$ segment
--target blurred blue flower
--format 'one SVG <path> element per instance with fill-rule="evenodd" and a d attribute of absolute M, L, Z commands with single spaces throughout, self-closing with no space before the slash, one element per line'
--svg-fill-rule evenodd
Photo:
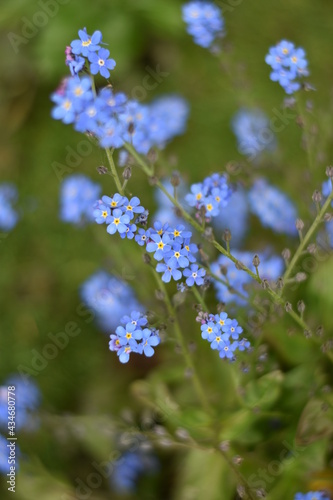
<path fill-rule="evenodd" d="M 16 203 L 18 196 L 17 188 L 14 184 L 8 183 L 2 183 L 0 186 L 0 230 L 5 231 L 9 231 L 13 229 L 17 223 L 19 218 L 18 214 L 13 205 Z"/>
<path fill-rule="evenodd" d="M 235 264 L 222 254 L 216 261 L 211 264 L 211 270 L 216 276 L 229 283 L 229 287 L 218 281 L 213 279 L 214 286 L 216 290 L 218 300 L 225 303 L 233 302 L 240 305 L 246 305 L 247 301 L 248 293 L 245 287 L 253 281 L 251 277 L 244 271 L 236 268 Z M 277 256 L 269 256 L 268 252 L 264 252 L 263 254 L 259 254 L 260 261 L 259 272 L 261 279 L 275 280 L 282 275 L 284 266 L 283 259 Z M 256 272 L 252 262 L 254 254 L 250 252 L 235 250 L 232 254 L 254 272 Z M 245 297 L 243 298 L 237 295 L 236 291 Z"/>
<path fill-rule="evenodd" d="M 8 415 L 8 386 L 14 386 L 16 391 L 10 391 L 15 393 L 15 405 L 16 409 L 15 420 L 15 426 L 18 429 L 33 430 L 38 421 L 34 412 L 37 410 L 40 404 L 41 396 L 38 386 L 33 382 L 29 380 L 24 380 L 18 375 L 12 375 L 0 386 L 0 425 L 4 430 L 7 429 Z"/>
<path fill-rule="evenodd" d="M 110 51 L 102 47 L 98 52 L 91 52 L 88 54 L 88 58 L 91 64 L 90 69 L 92 75 L 99 73 L 105 78 L 110 78 L 110 70 L 114 70 L 116 63 L 113 58 L 109 58 Z"/>
<path fill-rule="evenodd" d="M 272 151 L 276 146 L 276 138 L 270 127 L 270 123 L 268 118 L 260 109 L 240 109 L 235 115 L 232 120 L 232 129 L 237 138 L 238 148 L 239 152 L 253 160 L 264 150 Z"/>
<path fill-rule="evenodd" d="M 316 491 L 314 492 L 309 492 L 304 494 L 300 493 L 296 493 L 294 497 L 294 500 L 330 500 L 330 497 L 325 492 L 321 491 Z"/>
<path fill-rule="evenodd" d="M 197 1 L 195 0 L 183 5 L 182 9 L 183 19 L 187 26 L 187 32 L 193 36 L 195 43 L 205 48 L 209 48 L 218 37 L 222 37 L 224 34 L 224 20 L 220 9 L 212 3 L 207 1 Z"/>
<path fill-rule="evenodd" d="M 249 207 L 247 196 L 247 194 L 241 186 L 236 186 L 231 195 L 226 206 L 221 209 L 220 214 L 212 220 L 214 228 L 222 233 L 224 230 L 229 229 L 231 233 L 232 239 L 231 243 L 233 248 L 239 248 L 244 239 L 248 229 Z"/>
<path fill-rule="evenodd" d="M 101 188 L 99 184 L 95 183 L 83 174 L 74 174 L 66 178 L 61 185 L 60 200 L 60 217 L 63 221 L 77 225 L 81 225 L 86 222 L 92 222 L 94 219 L 94 210 L 96 201 L 99 197 L 101 192 Z"/>
<path fill-rule="evenodd" d="M 156 472 L 158 468 L 158 460 L 150 451 L 144 451 L 140 449 L 133 451 L 125 451 L 114 464 L 113 471 L 110 482 L 114 490 L 120 494 L 134 494 L 136 489 L 136 485 L 140 477 L 145 474 L 151 474 Z"/>
<path fill-rule="evenodd" d="M 131 287 L 124 281 L 111 275 L 104 271 L 98 271 L 85 281 L 81 287 L 80 294 L 82 299 L 88 307 L 92 309 L 96 315 L 97 320 L 102 329 L 107 331 L 114 330 L 119 324 L 122 317 L 127 314 L 129 310 L 142 310 L 141 306 L 138 302 Z"/>
<path fill-rule="evenodd" d="M 79 30 L 78 35 L 79 33 L 79 38 L 71 42 L 71 47 L 73 54 L 77 55 L 81 55 L 86 57 L 92 52 L 96 52 L 101 48 L 99 44 L 102 42 L 102 33 L 99 31 L 95 31 L 92 36 L 88 35 L 85 27 L 83 30 Z"/>
<path fill-rule="evenodd" d="M 297 235 L 297 230 L 295 224 L 297 217 L 296 209 L 293 204 L 286 195 L 277 188 L 268 184 L 266 180 L 260 179 L 255 182 L 248 195 L 249 203 L 251 211 L 259 218 L 263 226 L 271 228 L 274 231 L 278 233 L 284 233 L 292 236 Z"/>

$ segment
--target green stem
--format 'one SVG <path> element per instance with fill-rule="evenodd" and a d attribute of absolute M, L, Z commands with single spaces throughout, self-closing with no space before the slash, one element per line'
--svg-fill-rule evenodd
<path fill-rule="evenodd" d="M 142 158 L 136 151 L 134 147 L 129 143 L 125 143 L 124 147 L 127 149 L 127 150 L 133 157 L 138 163 L 145 173 L 150 177 L 153 175 L 153 168 L 147 165 L 145 161 Z"/>
<path fill-rule="evenodd" d="M 248 484 L 246 480 L 237 467 L 228 456 L 226 452 L 224 452 L 220 447 L 216 447 L 217 451 L 223 456 L 224 460 L 228 463 L 229 467 L 233 470 L 234 473 L 240 482 L 244 487 L 247 497 L 250 500 L 256 500 L 256 497 L 253 496 L 252 493 L 251 489 Z"/>
<path fill-rule="evenodd" d="M 324 215 L 327 209 L 328 209 L 333 198 L 333 188 L 324 204 L 307 232 L 303 238 L 298 248 L 290 262 L 285 272 L 283 279 L 285 284 L 286 283 L 292 272 L 295 266 L 305 247 L 309 241 L 319 225 L 323 220 Z"/>
<path fill-rule="evenodd" d="M 315 170 L 314 169 L 314 164 L 312 156 L 312 150 L 311 152 L 312 146 L 310 143 L 311 135 L 309 130 L 308 121 L 306 118 L 301 101 L 300 93 L 298 93 L 296 99 L 296 103 L 298 112 L 302 121 L 304 128 L 305 139 L 306 143 L 305 144 L 307 157 L 308 159 L 308 164 L 311 171 Z"/>
<path fill-rule="evenodd" d="M 156 281 L 160 289 L 163 294 L 165 303 L 170 317 L 174 320 L 174 329 L 176 337 L 178 342 L 181 347 L 183 356 L 188 367 L 191 371 L 193 383 L 199 399 L 203 407 L 207 412 L 208 414 L 212 415 L 213 413 L 207 398 L 206 393 L 203 387 L 196 371 L 195 366 L 192 359 L 187 347 L 184 339 L 182 333 L 176 314 L 176 312 L 167 293 L 164 283 L 161 279 L 159 275 L 153 267 L 151 267 Z"/>
<path fill-rule="evenodd" d="M 209 312 L 209 310 L 202 296 L 195 285 L 191 287 L 191 289 L 194 295 L 197 300 L 201 305 L 204 311 Z"/>
<path fill-rule="evenodd" d="M 111 174 L 114 179 L 118 191 L 122 196 L 123 194 L 123 188 L 120 181 L 113 158 L 113 155 L 109 148 L 105 148 L 105 150 L 108 160 L 111 170 Z"/>

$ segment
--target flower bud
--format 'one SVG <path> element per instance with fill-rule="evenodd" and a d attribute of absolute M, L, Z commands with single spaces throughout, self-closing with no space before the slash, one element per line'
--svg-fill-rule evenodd
<path fill-rule="evenodd" d="M 285 304 L 285 308 L 286 312 L 290 312 L 292 309 L 292 304 L 290 302 L 286 302 Z"/>
<path fill-rule="evenodd" d="M 297 219 L 296 222 L 296 227 L 298 231 L 302 231 L 304 227 L 304 223 L 301 219 Z"/>
<path fill-rule="evenodd" d="M 127 166 L 128 167 L 125 167 L 122 175 L 124 179 L 124 180 L 128 180 L 130 179 L 132 174 L 132 170 L 131 167 Z"/>
<path fill-rule="evenodd" d="M 326 175 L 330 178 L 332 178 L 333 176 L 333 166 L 327 166 L 326 169 Z"/>
<path fill-rule="evenodd" d="M 253 262 L 254 267 L 258 268 L 257 267 L 259 266 L 260 262 L 259 256 L 256 254 L 254 257 L 252 262 Z"/>
<path fill-rule="evenodd" d="M 300 313 L 303 314 L 305 309 L 305 305 L 303 301 L 301 300 L 299 300 L 297 304 L 297 308 Z"/>
<path fill-rule="evenodd" d="M 96 168 L 97 172 L 101 175 L 106 174 L 108 173 L 108 169 L 104 166 L 100 166 Z"/>
<path fill-rule="evenodd" d="M 322 199 L 322 195 L 320 191 L 316 190 L 315 190 L 312 196 L 312 200 L 316 203 L 319 203 Z"/>

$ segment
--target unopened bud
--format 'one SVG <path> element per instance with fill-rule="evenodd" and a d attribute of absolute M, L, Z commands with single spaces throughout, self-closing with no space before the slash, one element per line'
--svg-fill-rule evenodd
<path fill-rule="evenodd" d="M 310 244 L 307 248 L 307 251 L 311 254 L 315 254 L 317 250 L 316 244 L 314 243 Z"/>
<path fill-rule="evenodd" d="M 301 282 L 306 280 L 307 278 L 307 277 L 306 273 L 302 272 L 300 272 L 296 274 L 295 278 L 296 282 Z"/>
<path fill-rule="evenodd" d="M 207 227 L 204 232 L 203 235 L 208 241 L 213 241 L 214 239 L 213 229 L 211 227 Z"/>
<path fill-rule="evenodd" d="M 268 289 L 269 287 L 269 283 L 267 279 L 263 279 L 261 285 L 263 289 Z"/>
<path fill-rule="evenodd" d="M 225 242 L 229 242 L 231 239 L 231 233 L 229 229 L 226 229 L 223 233 L 223 239 Z"/>
<path fill-rule="evenodd" d="M 333 166 L 327 166 L 326 169 L 326 175 L 330 178 L 332 178 L 333 176 Z"/>
<path fill-rule="evenodd" d="M 259 256 L 256 254 L 254 257 L 252 262 L 253 262 L 254 267 L 258 268 L 257 267 L 259 266 L 260 262 Z"/>
<path fill-rule="evenodd" d="M 124 180 L 128 180 L 130 179 L 132 174 L 132 170 L 131 167 L 127 166 L 128 167 L 125 167 L 122 175 L 124 179 Z"/>
<path fill-rule="evenodd" d="M 329 213 L 325 213 L 324 216 L 324 221 L 326 222 L 330 222 L 333 218 L 333 214 Z"/>
<path fill-rule="evenodd" d="M 305 338 L 310 338 L 312 335 L 310 330 L 304 330 L 304 334 Z"/>
<path fill-rule="evenodd" d="M 282 289 L 284 285 L 284 281 L 282 277 L 278 278 L 278 279 L 276 283 L 278 289 Z"/>
<path fill-rule="evenodd" d="M 315 190 L 312 196 L 312 200 L 316 203 L 319 203 L 322 199 L 322 195 L 320 191 L 316 190 Z"/>
<path fill-rule="evenodd" d="M 298 231 L 302 231 L 304 227 L 304 223 L 301 219 L 297 219 L 296 222 L 296 227 Z"/>
<path fill-rule="evenodd" d="M 315 332 L 317 336 L 321 337 L 323 335 L 324 329 L 322 325 L 321 325 L 317 327 L 316 332 Z"/>
<path fill-rule="evenodd" d="M 287 248 L 286 248 L 282 251 L 282 255 L 285 261 L 289 261 L 290 257 L 291 257 L 291 253 L 289 249 Z"/>
<path fill-rule="evenodd" d="M 101 175 L 103 175 L 108 173 L 108 169 L 104 166 L 100 166 L 96 168 L 97 172 Z"/>
<path fill-rule="evenodd" d="M 292 304 L 290 302 L 286 302 L 285 304 L 285 308 L 286 312 L 290 312 L 292 309 Z"/>
<path fill-rule="evenodd" d="M 171 184 L 174 188 L 175 187 L 179 186 L 180 182 L 180 177 L 179 172 L 175 171 L 172 174 L 171 180 Z"/>
<path fill-rule="evenodd" d="M 300 313 L 303 314 L 305 309 L 305 305 L 303 301 L 301 300 L 299 300 L 297 304 L 297 308 Z"/>

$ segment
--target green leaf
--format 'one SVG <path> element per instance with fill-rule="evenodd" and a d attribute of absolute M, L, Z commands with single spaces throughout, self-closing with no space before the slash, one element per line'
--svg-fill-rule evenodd
<path fill-rule="evenodd" d="M 274 404 L 280 395 L 281 391 L 281 386 L 283 379 L 283 375 L 281 371 L 277 370 L 263 376 L 256 380 L 251 381 L 246 385 L 245 389 L 244 402 L 247 407 L 251 408 L 258 407 L 261 409 L 268 409 Z"/>
<path fill-rule="evenodd" d="M 308 444 L 316 441 L 333 434 L 333 405 L 324 401 L 319 399 L 312 399 L 307 404 L 304 409 L 300 418 L 299 424 L 297 429 L 296 438 L 297 443 L 302 444 Z"/>
<path fill-rule="evenodd" d="M 212 451 L 192 450 L 182 459 L 178 469 L 178 476 L 176 483 L 175 494 L 172 500 L 195 500 L 204 498 L 211 500 L 230 500 L 234 498 L 235 482 L 231 473 L 228 465 L 216 451 Z"/>

